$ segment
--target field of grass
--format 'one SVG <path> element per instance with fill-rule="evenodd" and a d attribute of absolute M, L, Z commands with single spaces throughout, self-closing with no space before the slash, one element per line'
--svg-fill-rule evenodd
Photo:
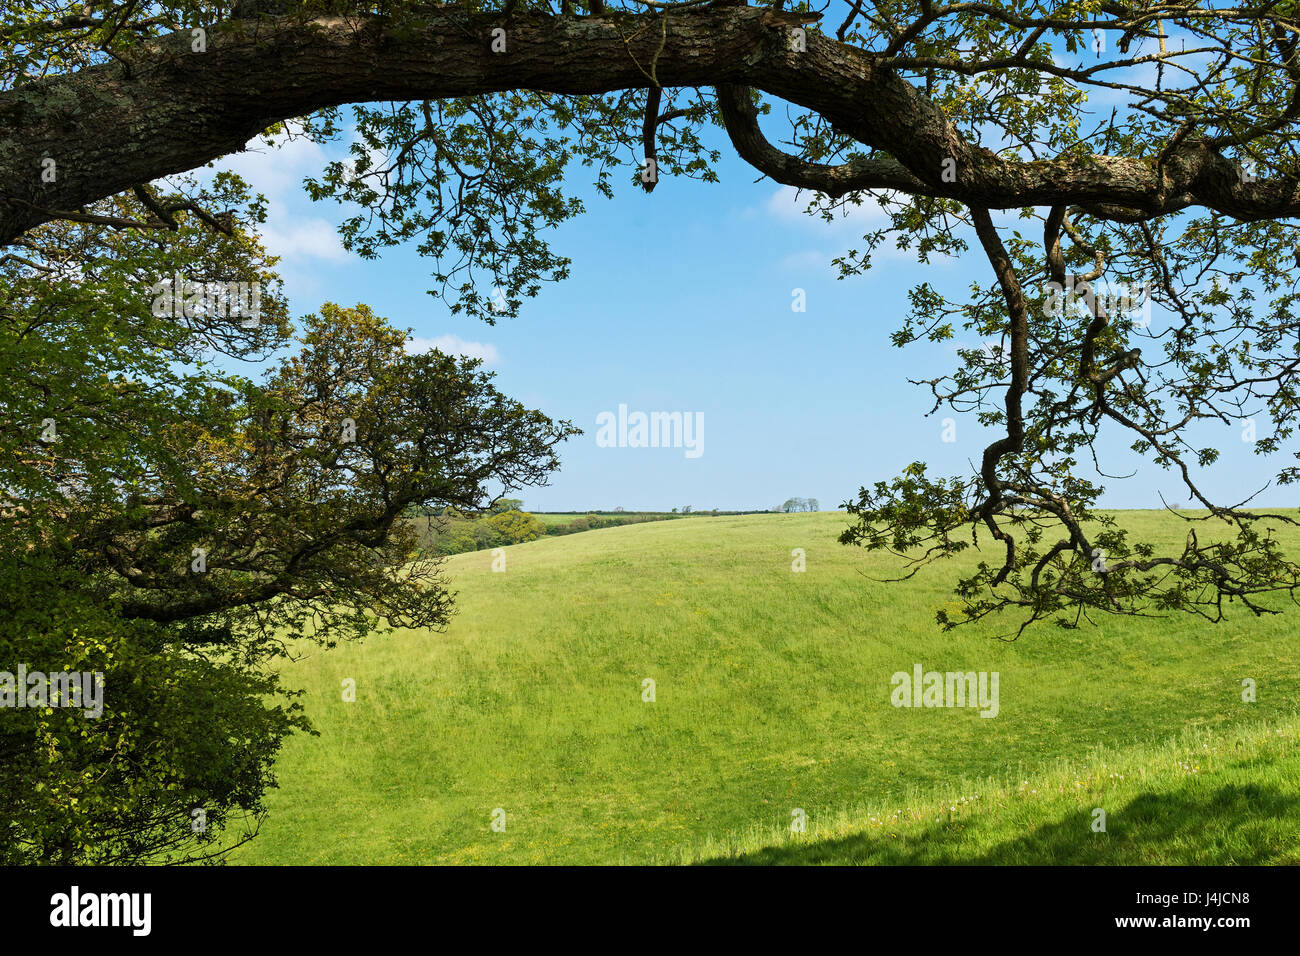
<path fill-rule="evenodd" d="M 918 793 L 901 805 L 877 802 L 844 809 L 824 819 L 806 819 L 804 832 L 794 833 L 790 825 L 760 828 L 707 841 L 660 862 L 763 865 L 1166 865 L 1300 865 L 1300 720 L 1292 718 L 1216 732 L 1191 731 L 1162 743 L 1094 753 L 1083 761 L 1069 761 L 1014 784 L 992 779 L 964 794 L 955 789 Z"/>
<path fill-rule="evenodd" d="M 231 858 L 237 863 L 815 862 L 1297 862 L 1300 763 L 1294 754 L 1300 694 L 1299 610 L 1259 620 L 1241 610 L 1220 626 L 1189 619 L 1108 621 L 1073 632 L 1045 626 L 1007 643 L 992 628 L 939 632 L 933 611 L 950 601 L 956 566 L 929 568 L 905 584 L 878 583 L 897 570 L 891 560 L 837 544 L 843 514 L 814 513 L 653 522 L 547 539 L 508 548 L 506 573 L 493 573 L 490 552 L 459 554 L 447 562 L 460 610 L 446 634 L 404 631 L 285 664 L 286 682 L 306 690 L 308 711 L 321 735 L 288 741 L 261 835 Z M 906 709 L 890 705 L 891 675 L 919 664 L 927 670 L 1000 672 L 1000 712 L 989 720 L 973 709 Z M 1186 527 L 1163 513 L 1132 512 L 1126 522 L 1180 542 Z M 1108 833 L 1094 835 L 1089 825 L 1094 806 L 1108 810 Z M 1258 702 L 1242 702 L 1241 681 L 1257 681 Z M 357 702 L 342 701 L 341 681 L 355 678 Z M 791 572 L 794 548 L 806 551 L 806 572 Z M 796 810 L 806 815 L 806 833 L 789 833 Z M 506 811 L 504 833 L 490 826 L 497 809 Z M 643 701 L 644 680 L 654 680 L 655 701 Z"/>

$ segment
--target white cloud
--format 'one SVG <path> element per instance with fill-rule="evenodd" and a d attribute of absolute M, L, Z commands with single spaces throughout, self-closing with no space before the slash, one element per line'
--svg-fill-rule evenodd
<path fill-rule="evenodd" d="M 278 220 L 288 217 L 277 217 L 277 221 L 272 221 L 268 218 L 268 223 L 261 229 L 261 236 L 269 251 L 287 260 L 306 258 L 314 258 L 338 261 L 346 260 L 350 256 L 340 242 L 335 225 L 321 218 L 298 220 L 289 225 L 279 225 Z"/>
<path fill-rule="evenodd" d="M 253 191 L 265 194 L 268 202 L 267 221 L 258 230 L 269 253 L 282 257 L 286 264 L 317 260 L 340 262 L 352 258 L 338 239 L 336 222 L 305 213 L 313 207 L 300 186 L 306 176 L 319 175 L 329 160 L 322 146 L 304 138 L 279 134 L 269 144 L 259 136 L 249 141 L 244 152 L 229 155 L 216 164 L 216 169 L 234 171 L 246 180 Z"/>
<path fill-rule="evenodd" d="M 482 359 L 486 365 L 495 364 L 499 359 L 499 352 L 493 344 L 464 340 L 453 334 L 447 334 L 435 338 L 411 337 L 406 344 L 406 351 L 411 354 L 422 354 L 431 350 L 436 350 L 446 354 Z"/>
<path fill-rule="evenodd" d="M 786 270 L 803 270 L 828 266 L 833 257 L 819 250 L 812 249 L 787 254 L 779 261 L 779 267 Z"/>
<path fill-rule="evenodd" d="M 290 195 L 300 194 L 300 183 L 306 175 L 320 173 L 327 161 L 324 149 L 318 144 L 304 138 L 290 138 L 280 133 L 268 146 L 260 135 L 248 142 L 244 152 L 234 153 L 224 158 L 217 164 L 218 168 L 233 171 L 247 180 L 254 190 L 266 194 L 269 200 L 287 200 Z"/>
<path fill-rule="evenodd" d="M 814 193 L 807 190 L 801 191 L 791 186 L 781 186 L 767 200 L 765 207 L 768 213 L 787 223 L 803 223 L 814 229 L 829 229 L 839 232 L 847 232 L 859 235 L 882 228 L 889 224 L 889 217 L 878 201 L 870 196 L 863 196 L 860 205 L 847 205 L 838 209 L 832 222 L 828 223 L 816 213 L 809 215 L 805 211 L 814 197 Z"/>
<path fill-rule="evenodd" d="M 851 247 L 863 251 L 863 237 L 888 227 L 890 223 L 889 215 L 873 197 L 864 197 L 861 205 L 848 207 L 836 213 L 836 217 L 830 224 L 815 214 L 809 215 L 804 211 L 814 195 L 808 191 L 801 191 L 789 186 L 781 186 L 769 197 L 763 207 L 766 214 L 794 227 L 803 227 L 808 233 L 817 233 L 833 247 L 843 245 L 837 252 L 823 249 L 806 249 L 789 252 L 777 263 L 782 270 L 802 271 L 818 268 L 825 269 L 828 275 L 838 279 L 840 275 L 839 268 L 831 262 L 837 256 L 847 254 Z M 915 262 L 915 252 L 898 250 L 895 236 L 891 235 L 873 251 L 871 258 L 873 262 Z M 932 259 L 932 264 L 945 264 L 944 258 L 937 256 Z"/>

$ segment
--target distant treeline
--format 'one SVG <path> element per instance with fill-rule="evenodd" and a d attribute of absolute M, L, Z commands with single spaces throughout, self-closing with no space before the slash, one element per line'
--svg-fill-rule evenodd
<path fill-rule="evenodd" d="M 610 512 L 547 512 L 540 517 L 522 510 L 523 501 L 517 499 L 502 499 L 488 512 L 481 514 L 463 514 L 450 509 L 410 508 L 404 518 L 415 530 L 418 554 L 445 556 L 512 545 L 536 540 L 544 536 L 555 536 L 646 522 L 691 517 L 735 516 L 793 510 L 785 505 L 771 508 L 740 511 L 706 510 L 697 511 L 688 506 L 668 512 L 626 512 L 620 509 Z"/>
<path fill-rule="evenodd" d="M 616 509 L 611 512 L 587 511 L 558 511 L 537 513 L 544 519 L 553 519 L 567 515 L 582 516 L 613 517 L 617 518 L 630 517 L 642 520 L 656 520 L 683 517 L 701 516 L 705 517 L 722 516 L 736 516 L 756 514 L 765 514 L 782 511 L 785 506 L 777 505 L 770 508 L 739 510 L 708 509 L 696 510 L 689 506 L 667 512 L 627 512 L 622 509 Z M 806 499 L 815 504 L 816 499 Z"/>
<path fill-rule="evenodd" d="M 466 515 L 450 509 L 437 510 L 414 507 L 403 517 L 415 530 L 417 554 L 428 556 L 437 555 L 444 556 L 517 544 L 538 539 L 547 533 L 546 525 L 533 515 L 521 510 L 522 501 L 515 499 L 502 499 L 488 513 Z"/>
<path fill-rule="evenodd" d="M 558 515 L 575 514 L 571 521 L 561 522 L 552 520 L 546 523 L 546 535 L 564 535 L 578 532 L 645 522 L 678 518 L 683 516 L 675 513 L 618 513 L 604 514 L 591 512 L 585 513 L 567 513 L 557 512 L 548 514 L 548 518 Z"/>

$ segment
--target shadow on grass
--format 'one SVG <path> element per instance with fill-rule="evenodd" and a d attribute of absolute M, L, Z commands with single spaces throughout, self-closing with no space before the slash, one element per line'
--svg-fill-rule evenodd
<path fill-rule="evenodd" d="M 994 813 L 933 823 L 919 833 L 910 827 L 906 837 L 893 835 L 888 825 L 870 833 L 835 839 L 801 840 L 733 857 L 721 857 L 703 861 L 698 865 L 926 865 L 1257 864 L 1300 863 L 1300 795 L 1260 786 L 1228 784 L 1204 794 L 1144 792 L 1119 809 L 1107 809 L 1107 833 L 1092 833 L 1092 808 L 1077 809 L 1007 840 L 1001 837 L 1002 824 Z"/>

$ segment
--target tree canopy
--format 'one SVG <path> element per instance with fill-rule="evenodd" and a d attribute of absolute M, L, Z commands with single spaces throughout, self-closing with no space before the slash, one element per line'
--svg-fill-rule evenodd
<path fill-rule="evenodd" d="M 931 480 L 920 462 L 894 484 L 863 490 L 853 508 L 862 520 L 845 540 L 951 554 L 956 529 L 979 524 L 1006 550 L 1005 562 L 966 584 L 972 615 L 1017 606 L 1036 619 L 1067 607 L 1130 611 L 1158 603 L 1218 615 L 1220 602 L 1293 587 L 1295 572 L 1253 528 L 1262 515 L 1202 495 L 1193 473 L 1217 454 L 1187 443 L 1188 425 L 1264 413 L 1274 425 L 1255 450 L 1272 455 L 1291 434 L 1291 225 L 1300 197 L 1291 129 L 1300 111 L 1296 10 L 1291 2 L 1215 8 L 1191 3 L 1045 2 L 746 5 L 731 2 L 531 3 L 366 3 L 310 0 L 282 4 L 25 2 L 5 12 L 0 31 L 9 49 L 0 79 L 1 169 L 0 241 L 21 242 L 44 225 L 72 221 L 164 232 L 185 216 L 222 229 L 209 195 L 153 195 L 151 181 L 213 160 L 291 118 L 313 139 L 337 136 L 350 103 L 353 161 L 330 164 L 308 187 L 313 196 L 348 198 L 363 210 L 343 224 L 344 243 L 366 256 L 413 238 L 435 263 L 431 282 L 452 306 L 494 321 L 570 267 L 547 243 L 545 230 L 583 211 L 562 180 L 577 163 L 608 193 L 622 164 L 644 189 L 674 177 L 715 178 L 707 126 L 720 124 L 737 154 L 773 180 L 813 191 L 813 213 L 873 200 L 889 208 L 892 223 L 837 262 L 845 276 L 861 272 L 887 235 L 922 258 L 963 252 L 974 238 L 994 280 L 956 303 L 925 283 L 894 343 L 950 337 L 957 324 L 1001 340 L 1007 361 L 967 355 L 960 370 L 927 383 L 941 404 L 1006 428 L 970 476 Z M 1182 476 L 1190 500 L 1239 531 L 1233 542 L 1190 540 L 1180 554 L 1160 555 L 1115 529 L 1087 530 L 1100 489 L 1077 474 L 1102 425 L 1131 433 L 1133 446 Z M 1102 282 L 1134 289 L 1177 320 L 1157 331 L 1137 326 L 1089 291 Z M 794 108 L 776 139 L 759 122 L 777 101 Z M 994 210 L 1014 211 L 1023 227 L 995 226 Z M 1068 290 L 1063 308 L 1049 307 L 1051 285 Z M 1090 106 L 1101 95 L 1113 106 L 1105 116 Z"/>

